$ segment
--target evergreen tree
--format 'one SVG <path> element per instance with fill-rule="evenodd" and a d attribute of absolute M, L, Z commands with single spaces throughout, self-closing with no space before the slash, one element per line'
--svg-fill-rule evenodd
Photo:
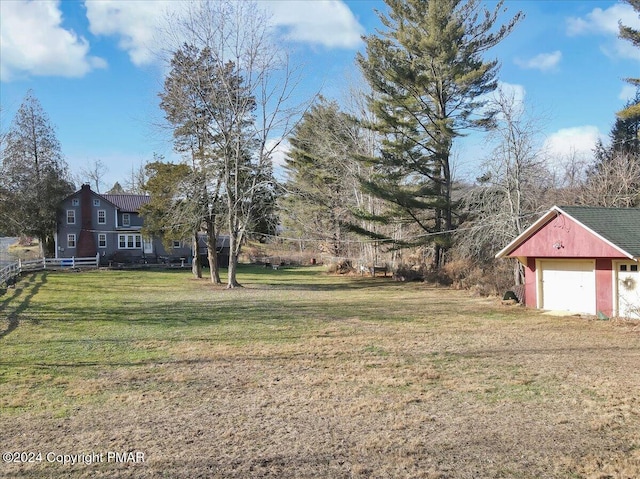
<path fill-rule="evenodd" d="M 41 253 L 53 254 L 53 236 L 56 226 L 57 206 L 63 198 L 73 192 L 74 186 L 69 179 L 67 166 L 62 156 L 60 144 L 56 137 L 54 128 L 38 100 L 33 96 L 32 92 L 28 92 L 15 117 L 6 138 L 2 154 L 0 172 L 0 190 L 2 194 L 0 209 L 0 221 L 6 225 L 7 233 L 34 236 L 40 239 Z"/>
<path fill-rule="evenodd" d="M 345 255 L 344 245 L 342 241 L 349 230 L 353 217 L 350 210 L 356 206 L 351 198 L 358 181 L 352 167 L 355 148 L 352 133 L 352 122 L 348 116 L 340 111 L 336 102 L 329 102 L 322 99 L 304 114 L 302 120 L 294 130 L 290 142 L 292 147 L 286 160 L 286 168 L 288 173 L 287 190 L 289 194 L 285 203 L 285 208 L 288 214 L 287 226 L 306 239 L 320 240 L 328 252 L 335 256 Z"/>
<path fill-rule="evenodd" d="M 171 69 L 164 82 L 164 89 L 160 94 L 162 108 L 169 123 L 173 126 L 174 146 L 175 150 L 183 154 L 186 160 L 190 162 L 191 178 L 189 185 L 192 191 L 183 191 L 183 198 L 189 198 L 190 221 L 196 238 L 199 230 L 204 227 L 207 233 L 211 281 L 215 283 L 221 283 L 217 268 L 216 249 L 217 239 L 216 216 L 221 208 L 219 201 L 221 164 L 214 151 L 221 134 L 217 127 L 215 100 L 215 85 L 219 82 L 218 73 L 211 51 L 207 48 L 200 50 L 192 45 L 185 44 L 173 54 L 171 61 Z M 199 254 L 194 254 L 193 272 L 196 277 L 202 276 Z"/>
<path fill-rule="evenodd" d="M 623 25 L 620 25 L 619 30 L 619 34 L 620 38 L 630 41 L 635 47 L 640 48 L 640 31 L 631 27 Z M 640 118 L 640 103 L 636 102 L 635 103 L 628 105 L 622 110 L 618 114 L 621 119 Z M 624 0 L 634 8 L 640 19 L 640 0 Z M 640 88 L 640 78 L 629 78 L 625 81 Z"/>
<path fill-rule="evenodd" d="M 434 267 L 442 267 L 444 254 L 450 243 L 450 232 L 455 226 L 451 153 L 453 141 L 468 128 L 486 128 L 492 125 L 492 113 L 484 108 L 483 96 L 496 88 L 499 65 L 496 60 L 485 61 L 483 55 L 510 33 L 520 18 L 520 13 L 505 25 L 495 28 L 502 1 L 493 12 L 482 9 L 480 0 L 385 0 L 389 7 L 389 15 L 379 14 L 386 31 L 365 38 L 367 46 L 366 55 L 358 55 L 358 62 L 374 93 L 369 104 L 378 121 L 371 127 L 385 135 L 379 156 L 370 160 L 378 169 L 378 177 L 363 184 L 366 190 L 395 205 L 394 220 L 416 225 L 421 229 L 423 238 L 434 243 Z"/>
<path fill-rule="evenodd" d="M 606 145 L 600 140 L 598 140 L 594 149 L 594 160 L 591 166 L 587 170 L 587 180 L 595 176 L 613 160 L 616 156 L 626 156 L 635 161 L 640 162 L 640 137 L 638 136 L 640 131 L 640 116 L 624 118 L 618 115 L 609 134 L 610 144 Z M 640 88 L 634 99 L 630 101 L 625 105 L 625 110 L 640 105 Z"/>
<path fill-rule="evenodd" d="M 640 114 L 637 115 L 619 115 L 616 120 L 610 134 L 611 142 L 611 149 L 615 152 L 630 154 L 640 160 Z M 635 98 L 626 103 L 623 111 L 631 111 L 636 110 L 640 113 L 640 87 L 636 92 Z"/>

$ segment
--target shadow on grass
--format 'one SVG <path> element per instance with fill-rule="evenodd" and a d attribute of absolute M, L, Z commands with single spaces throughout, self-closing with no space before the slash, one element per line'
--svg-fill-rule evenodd
<path fill-rule="evenodd" d="M 7 326 L 4 330 L 0 331 L 0 339 L 2 339 L 15 330 L 19 325 L 21 314 L 25 312 L 29 306 L 32 298 L 37 294 L 40 289 L 47 281 L 48 271 L 40 273 L 31 273 L 28 280 L 23 279 L 17 282 L 14 294 L 4 300 L 0 305 L 0 313 L 8 312 L 6 318 L 8 322 Z"/>
<path fill-rule="evenodd" d="M 388 287 L 393 278 L 358 276 L 349 276 L 331 275 L 322 271 L 319 267 L 309 267 L 285 266 L 277 270 L 253 265 L 241 265 L 238 272 L 240 282 L 249 287 L 253 287 L 257 284 L 262 285 L 269 289 L 297 290 L 308 291 L 326 291 L 359 290 L 375 288 Z"/>

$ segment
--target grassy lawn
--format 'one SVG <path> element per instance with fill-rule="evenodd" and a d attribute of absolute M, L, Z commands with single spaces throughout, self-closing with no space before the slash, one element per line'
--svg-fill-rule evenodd
<path fill-rule="evenodd" d="M 0 452 L 32 452 L 29 463 L 0 463 L 0 477 L 40 478 L 77 477 L 214 478 L 288 477 L 349 478 L 640 478 L 640 323 L 549 316 L 456 291 L 416 283 L 404 284 L 381 278 L 339 277 L 324 275 L 321 268 L 295 268 L 276 271 L 243 266 L 238 277 L 245 287 L 234 291 L 192 279 L 188 271 L 99 271 L 76 273 L 39 272 L 29 275 L 0 298 Z"/>

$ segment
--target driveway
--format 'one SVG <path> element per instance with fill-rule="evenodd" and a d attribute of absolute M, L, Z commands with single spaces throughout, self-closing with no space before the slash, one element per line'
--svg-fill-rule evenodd
<path fill-rule="evenodd" d="M 10 246 L 19 240 L 17 237 L 0 237 L 0 267 L 15 261 L 8 251 L 9 246 Z"/>

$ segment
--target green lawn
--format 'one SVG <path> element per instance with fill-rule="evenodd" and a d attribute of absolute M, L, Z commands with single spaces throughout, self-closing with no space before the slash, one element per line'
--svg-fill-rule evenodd
<path fill-rule="evenodd" d="M 640 477 L 640 326 L 633 322 L 554 317 L 516 307 L 502 306 L 498 300 L 418 283 L 404 284 L 381 278 L 326 276 L 321 267 L 274 270 L 242 265 L 238 277 L 245 287 L 231 290 L 192 278 L 185 270 L 151 271 L 40 272 L 28 275 L 0 299 L 0 450 L 44 454 L 40 461 L 0 464 L 0 477 L 461 477 Z M 113 453 L 143 453 L 145 462 L 123 463 L 108 458 Z M 75 456 L 79 464 L 59 464 L 64 455 Z M 81 462 L 90 454 L 103 454 L 102 460 Z"/>

